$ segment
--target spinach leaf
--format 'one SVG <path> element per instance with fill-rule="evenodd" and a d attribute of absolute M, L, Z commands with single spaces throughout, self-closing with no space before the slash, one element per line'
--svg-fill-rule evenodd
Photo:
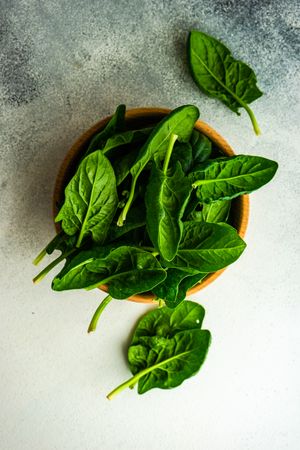
<path fill-rule="evenodd" d="M 219 200 L 212 203 L 203 205 L 202 213 L 202 217 L 204 221 L 214 223 L 219 223 L 226 222 L 228 218 L 230 210 L 231 205 L 231 201 L 229 200 Z"/>
<path fill-rule="evenodd" d="M 256 156 L 239 155 L 233 157 L 216 159 L 209 162 L 199 168 L 194 169 L 190 176 L 193 181 L 193 187 L 197 188 L 197 194 L 198 198 L 201 203 L 209 203 L 218 200 L 229 200 L 243 194 L 249 193 L 261 187 L 270 181 L 275 174 L 278 167 L 277 163 L 268 159 Z"/>
<path fill-rule="evenodd" d="M 207 161 L 210 157 L 212 152 L 212 144 L 210 140 L 205 136 L 196 130 L 193 130 L 193 131 L 190 142 L 192 149 L 193 167 L 197 166 L 197 165 Z"/>
<path fill-rule="evenodd" d="M 78 251 L 76 255 L 72 255 L 66 258 L 66 262 L 62 270 L 57 274 L 52 283 L 52 289 L 56 291 L 61 291 L 71 289 L 77 289 L 86 288 L 97 283 L 99 276 L 96 274 L 87 270 L 87 264 L 99 258 L 105 258 L 115 246 L 113 245 L 109 245 L 102 247 L 94 245 L 91 249 Z"/>
<path fill-rule="evenodd" d="M 251 120 L 255 133 L 260 135 L 260 130 L 253 112 L 248 105 L 262 95 L 256 84 L 257 82 L 256 77 L 252 69 L 243 62 L 233 58 L 229 49 L 224 45 L 213 37 L 201 32 L 194 30 L 190 32 L 188 40 L 188 56 L 191 72 L 195 82 L 202 91 L 208 95 L 217 98 L 233 111 L 239 114 L 239 108 L 244 108 L 247 112 Z"/>
<path fill-rule="evenodd" d="M 162 160 L 164 158 L 169 142 L 171 135 L 177 135 L 180 142 L 188 142 L 195 123 L 199 116 L 199 109 L 191 105 L 185 105 L 174 110 L 160 122 L 154 128 L 146 142 L 141 149 L 136 161 L 133 165 L 130 170 L 132 177 L 132 182 L 128 200 L 118 220 L 118 225 L 122 227 L 134 197 L 134 193 L 137 180 L 140 174 L 150 159 Z"/>
<path fill-rule="evenodd" d="M 184 226 L 182 238 L 177 255 L 171 262 L 163 261 L 167 267 L 179 268 L 191 271 L 191 274 L 197 274 L 194 272 L 213 272 L 223 268 L 235 262 L 244 250 L 246 246 L 245 242 L 241 239 L 234 228 L 226 224 L 217 224 L 205 222 L 191 222 L 184 222 Z"/>
<path fill-rule="evenodd" d="M 127 220 L 123 227 L 118 227 L 114 222 L 110 227 L 108 234 L 108 239 L 110 242 L 115 240 L 119 238 L 125 234 L 138 228 L 142 227 L 146 225 L 146 210 L 144 205 L 141 201 L 137 206 L 133 206 L 129 212 L 127 218 Z"/>
<path fill-rule="evenodd" d="M 181 219 L 191 191 L 191 187 L 190 180 L 185 177 L 180 164 L 178 163 L 175 173 L 171 177 L 167 176 L 168 162 L 166 158 L 163 171 L 154 165 L 151 174 L 145 197 L 147 216 L 146 215 L 148 233 L 153 244 L 163 258 L 169 261 L 173 259 L 178 249 L 183 227 Z"/>
<path fill-rule="evenodd" d="M 94 152 L 83 159 L 78 168 L 76 173 L 67 186 L 65 190 L 65 201 L 55 220 L 57 222 L 62 221 L 62 227 L 66 234 L 73 235 L 79 232 L 79 235 L 76 246 L 79 247 L 83 239 L 87 236 L 91 234 L 94 241 L 98 243 L 103 243 L 106 237 L 107 232 L 116 210 L 118 202 L 115 177 L 113 169 L 110 163 L 100 150 Z"/>
<path fill-rule="evenodd" d="M 145 128 L 138 130 L 131 130 L 116 134 L 112 135 L 106 142 L 103 148 L 101 148 L 103 153 L 110 157 L 113 150 L 118 150 L 121 146 L 121 148 L 128 144 L 135 143 L 141 143 L 145 141 L 152 130 L 152 128 Z"/>
<path fill-rule="evenodd" d="M 87 270 L 98 276 L 97 282 L 89 286 L 89 289 L 101 284 L 108 284 L 108 291 L 111 296 L 117 299 L 125 299 L 133 295 L 150 290 L 166 278 L 166 272 L 154 256 L 148 252 L 134 247 L 126 246 L 121 246 L 112 251 L 106 258 L 97 259 L 87 264 Z"/>
<path fill-rule="evenodd" d="M 61 231 L 54 238 L 46 247 L 46 251 L 48 255 L 52 254 L 55 250 L 58 250 L 64 253 L 75 246 L 77 240 L 75 235 L 71 236 L 68 235 Z"/>
<path fill-rule="evenodd" d="M 123 131 L 125 124 L 125 118 L 126 106 L 122 104 L 118 106 L 115 112 L 111 118 L 108 122 L 103 130 L 102 130 L 92 138 L 88 148 L 85 154 L 85 157 L 91 153 L 96 150 L 103 148 L 107 139 L 116 133 Z"/>
<path fill-rule="evenodd" d="M 199 273 L 192 275 L 187 271 L 181 269 L 169 268 L 167 271 L 167 276 L 165 280 L 161 283 L 152 289 L 152 292 L 159 298 L 164 300 L 166 304 L 169 308 L 174 308 L 182 302 L 186 297 L 187 290 L 192 287 L 206 277 L 208 273 Z"/>
<path fill-rule="evenodd" d="M 193 164 L 193 155 L 192 148 L 190 144 L 191 143 L 182 143 L 179 142 L 175 143 L 173 151 L 170 160 L 169 167 L 173 173 L 176 169 L 178 165 L 179 162 L 181 166 L 184 173 L 185 174 L 187 174 L 190 170 Z"/>
<path fill-rule="evenodd" d="M 211 339 L 209 331 L 201 329 L 204 312 L 203 307 L 187 300 L 174 310 L 164 307 L 150 312 L 140 321 L 134 334 L 132 343 L 128 351 L 128 360 L 133 377 L 111 392 L 107 397 L 110 399 L 127 387 L 131 387 L 138 383 L 138 393 L 142 394 L 154 388 L 169 389 L 179 386 L 185 380 L 196 374 L 199 370 L 205 359 Z"/>
<path fill-rule="evenodd" d="M 157 308 L 147 313 L 140 319 L 132 337 L 131 345 L 135 345 L 144 344 L 150 337 L 150 340 L 153 336 L 164 337 L 168 339 L 172 338 L 179 332 L 191 330 L 200 330 L 205 316 L 205 311 L 203 307 L 197 303 L 188 300 L 174 310 L 167 307 Z"/>
<path fill-rule="evenodd" d="M 214 223 L 222 223 L 227 221 L 229 215 L 231 204 L 231 200 L 218 200 L 214 202 L 208 204 L 204 203 L 201 212 L 196 209 L 188 216 L 188 220 L 197 221 L 204 221 Z"/>
<path fill-rule="evenodd" d="M 115 155 L 111 158 L 110 159 L 113 166 L 116 178 L 116 183 L 118 187 L 125 179 L 130 173 L 130 170 L 136 159 L 140 151 L 140 147 L 133 147 L 129 152 L 123 153 L 119 155 Z"/>

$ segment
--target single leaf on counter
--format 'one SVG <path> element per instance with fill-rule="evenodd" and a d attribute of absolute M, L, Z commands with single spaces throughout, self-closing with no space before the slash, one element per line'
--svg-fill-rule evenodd
<path fill-rule="evenodd" d="M 188 56 L 191 72 L 195 82 L 201 90 L 209 96 L 217 98 L 233 111 L 239 114 L 239 108 L 244 108 L 247 112 L 251 120 L 255 133 L 260 135 L 260 130 L 253 112 L 248 105 L 249 104 L 260 97 L 262 93 L 257 86 L 257 82 L 255 74 L 251 68 L 242 61 L 234 59 L 229 49 L 219 41 L 213 37 L 198 31 L 194 30 L 190 32 L 188 40 Z"/>
<path fill-rule="evenodd" d="M 138 324 L 128 351 L 128 360 L 133 377 L 111 392 L 107 397 L 110 399 L 127 387 L 132 387 L 138 382 L 138 393 L 142 394 L 154 388 L 167 389 L 178 387 L 184 381 L 197 373 L 204 361 L 210 344 L 211 337 L 209 331 L 201 329 L 205 309 L 193 302 L 185 301 L 174 310 L 165 307 L 154 310 L 144 316 Z"/>

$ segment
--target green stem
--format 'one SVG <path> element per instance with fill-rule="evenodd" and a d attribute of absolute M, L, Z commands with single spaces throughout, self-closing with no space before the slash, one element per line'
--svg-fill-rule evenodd
<path fill-rule="evenodd" d="M 165 156 L 163 167 L 163 173 L 166 175 L 169 163 L 173 149 L 175 143 L 178 137 L 179 136 L 175 134 L 171 134 L 167 150 Z"/>
<path fill-rule="evenodd" d="M 68 256 L 76 250 L 74 249 L 71 250 L 61 255 L 53 261 L 47 266 L 35 277 L 34 276 L 33 283 L 35 284 L 39 283 L 51 270 Z"/>
<path fill-rule="evenodd" d="M 36 267 L 39 264 L 46 255 L 47 254 L 46 249 L 45 247 L 37 256 L 33 261 L 33 263 Z"/>
<path fill-rule="evenodd" d="M 126 219 L 127 214 L 133 201 L 134 197 L 135 190 L 137 178 L 136 176 L 134 177 L 133 177 L 131 186 L 128 199 L 119 217 L 117 222 L 117 226 L 122 227 Z"/>
<path fill-rule="evenodd" d="M 247 112 L 251 120 L 253 127 L 254 131 L 256 135 L 260 135 L 261 133 L 260 129 L 255 116 L 253 112 L 249 106 L 245 103 L 241 101 L 241 103 L 244 108 Z"/>
<path fill-rule="evenodd" d="M 93 316 L 88 329 L 88 333 L 95 331 L 97 326 L 98 321 L 102 313 L 105 308 L 110 302 L 112 299 L 113 298 L 109 295 L 106 297 L 105 297 L 96 310 Z"/>
<path fill-rule="evenodd" d="M 181 354 L 173 356 L 156 364 L 141 371 L 120 385 L 108 394 L 107 397 L 110 401 L 113 398 L 120 392 L 126 388 L 129 387 L 129 388 L 138 382 L 140 378 L 154 370 L 174 360 L 175 359 L 185 355 L 191 352 L 191 350 L 187 350 L 187 351 L 181 353 Z"/>

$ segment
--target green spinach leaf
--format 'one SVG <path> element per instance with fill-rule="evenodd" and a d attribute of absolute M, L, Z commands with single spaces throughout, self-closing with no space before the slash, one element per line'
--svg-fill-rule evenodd
<path fill-rule="evenodd" d="M 108 138 L 112 137 L 116 133 L 123 131 L 125 124 L 125 120 L 126 106 L 122 104 L 117 107 L 115 112 L 111 118 L 106 125 L 105 128 L 98 133 L 92 138 L 88 148 L 84 156 L 86 156 L 93 152 L 93 151 L 101 149 L 105 144 Z"/>
<path fill-rule="evenodd" d="M 174 146 L 170 160 L 169 167 L 172 173 L 176 170 L 179 162 L 181 166 L 184 173 L 185 174 L 186 174 L 190 171 L 193 164 L 193 155 L 192 148 L 190 144 L 191 143 L 184 143 L 176 142 Z"/>
<path fill-rule="evenodd" d="M 78 168 L 76 173 L 67 186 L 65 190 L 65 201 L 55 220 L 57 222 L 62 221 L 62 227 L 66 234 L 70 235 L 79 234 L 76 246 L 79 247 L 83 239 L 87 236 L 91 234 L 94 241 L 98 243 L 103 243 L 106 237 L 108 229 L 116 211 L 118 202 L 115 177 L 113 169 L 110 163 L 100 150 L 92 153 L 83 159 Z"/>
<path fill-rule="evenodd" d="M 193 167 L 205 162 L 210 158 L 212 151 L 212 144 L 210 140 L 205 136 L 196 130 L 193 130 L 193 132 L 191 138 L 190 143 L 192 147 L 192 151 Z"/>
<path fill-rule="evenodd" d="M 254 156 L 239 155 L 233 157 L 216 159 L 209 162 L 199 168 L 194 169 L 190 176 L 193 181 L 193 187 L 197 189 L 197 194 L 198 198 L 201 203 L 210 203 L 219 200 L 227 200 L 232 199 L 240 195 L 249 193 L 261 187 L 270 181 L 276 173 L 278 166 L 276 162 L 262 157 Z"/>
<path fill-rule="evenodd" d="M 103 153 L 110 157 L 112 153 L 112 150 L 118 150 L 128 144 L 137 143 L 141 143 L 145 142 L 148 136 L 152 130 L 152 128 L 145 128 L 138 130 L 132 130 L 126 131 L 122 133 L 118 133 L 111 136 L 106 142 L 103 148 L 101 148 Z"/>
<path fill-rule="evenodd" d="M 128 357 L 130 368 L 134 376 L 109 394 L 107 398 L 112 399 L 115 395 L 127 387 L 131 387 L 138 383 L 138 393 L 142 394 L 154 388 L 169 389 L 179 386 L 184 381 L 197 373 L 204 361 L 209 347 L 211 338 L 208 330 L 201 330 L 204 313 L 203 308 L 193 302 L 185 301 L 174 310 L 164 307 L 152 311 L 141 319 L 134 334 L 133 339 L 128 351 Z"/>
<path fill-rule="evenodd" d="M 244 250 L 246 246 L 245 242 L 241 239 L 234 228 L 226 224 L 219 224 L 204 222 L 191 222 L 184 222 L 184 226 L 182 238 L 177 255 L 171 262 L 163 261 L 167 267 L 179 268 L 191 271 L 194 275 L 198 272 L 208 273 L 216 271 L 225 267 L 236 261 Z"/>
<path fill-rule="evenodd" d="M 110 295 L 117 299 L 125 299 L 133 295 L 150 290 L 166 278 L 166 272 L 161 266 L 155 257 L 149 252 L 136 248 L 128 246 L 123 246 L 115 249 L 105 258 L 97 259 L 87 264 L 87 269 L 98 276 L 97 282 L 89 286 L 90 289 L 100 284 L 108 284 L 108 290 Z"/>
<path fill-rule="evenodd" d="M 152 289 L 152 292 L 159 298 L 164 300 L 166 304 L 169 308 L 174 308 L 178 305 L 184 300 L 185 300 L 188 289 L 192 287 L 204 279 L 207 275 L 207 273 L 199 273 L 192 275 L 187 271 L 181 269 L 169 268 L 167 271 L 167 276 L 165 280 L 161 283 Z"/>
<path fill-rule="evenodd" d="M 177 135 L 180 142 L 188 142 L 195 123 L 199 116 L 199 109 L 191 105 L 186 105 L 173 110 L 172 112 L 156 125 L 146 142 L 141 149 L 135 163 L 133 165 L 130 170 L 132 177 L 132 182 L 128 200 L 118 220 L 118 225 L 122 227 L 134 197 L 134 193 L 137 180 L 140 174 L 150 159 L 163 160 L 168 146 L 171 135 Z"/>
<path fill-rule="evenodd" d="M 188 40 L 188 56 L 191 72 L 196 83 L 201 90 L 208 95 L 217 98 L 233 111 L 239 114 L 239 108 L 244 108 L 247 112 L 251 120 L 255 133 L 260 135 L 260 130 L 253 112 L 248 105 L 249 104 L 260 97 L 262 93 L 256 85 L 257 81 L 253 70 L 243 62 L 233 58 L 229 49 L 223 44 L 211 36 L 201 32 L 194 30 L 190 32 Z"/>
<path fill-rule="evenodd" d="M 189 197 L 192 189 L 189 179 L 185 177 L 180 164 L 178 164 L 175 173 L 170 177 L 166 175 L 166 170 L 161 170 L 157 167 L 153 166 L 149 183 L 147 189 L 145 199 L 147 214 L 147 229 L 152 242 L 163 258 L 169 261 L 172 260 L 177 252 L 182 232 L 183 225 L 181 220 Z"/>

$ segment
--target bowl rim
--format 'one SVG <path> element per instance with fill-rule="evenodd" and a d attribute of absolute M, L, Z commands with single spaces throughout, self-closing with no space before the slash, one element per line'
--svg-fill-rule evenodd
<path fill-rule="evenodd" d="M 70 164 L 80 151 L 80 148 L 90 140 L 93 135 L 104 127 L 113 115 L 109 115 L 98 121 L 80 135 L 67 152 L 60 166 L 56 179 L 54 189 L 52 206 L 53 218 L 58 214 L 57 201 L 60 196 L 65 184 L 65 177 L 68 172 Z M 209 138 L 213 143 L 217 145 L 224 154 L 228 156 L 234 156 L 235 154 L 232 148 L 224 138 L 213 128 L 208 124 L 201 120 L 197 120 L 194 128 Z M 125 120 L 132 120 L 144 117 L 145 118 L 164 116 L 170 113 L 171 109 L 166 108 L 148 107 L 143 107 L 139 108 L 134 108 L 126 110 Z M 239 195 L 240 207 L 240 220 L 237 229 L 239 236 L 243 238 L 245 236 L 248 224 L 250 204 L 249 199 L 249 195 Z M 205 288 L 219 277 L 227 268 L 224 268 L 208 275 L 203 282 L 197 284 L 187 291 L 187 297 Z M 128 298 L 130 301 L 142 303 L 154 303 L 156 296 L 150 292 L 145 294 L 137 294 Z M 102 285 L 98 288 L 104 292 L 108 292 L 107 285 Z M 60 225 L 55 222 L 55 226 L 57 233 L 60 229 Z"/>

